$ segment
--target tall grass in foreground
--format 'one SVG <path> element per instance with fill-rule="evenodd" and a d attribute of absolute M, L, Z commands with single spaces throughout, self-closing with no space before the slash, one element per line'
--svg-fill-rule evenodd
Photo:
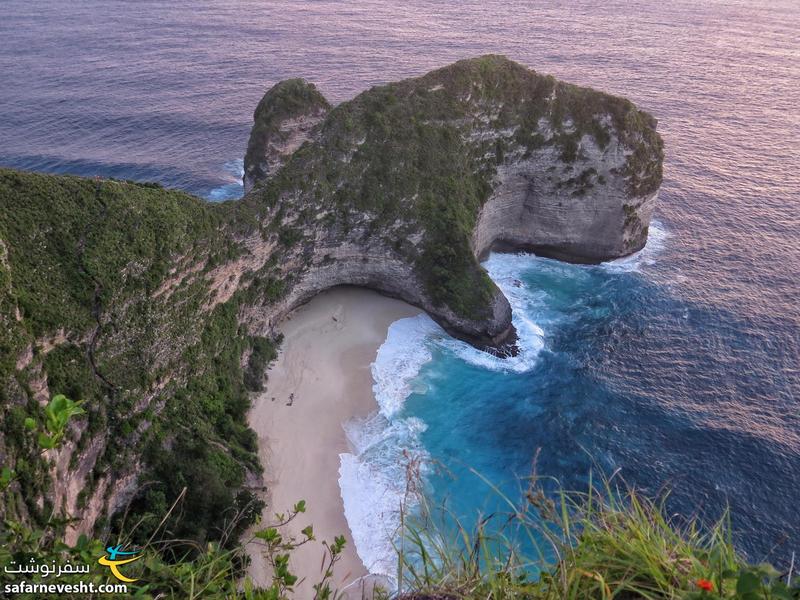
<path fill-rule="evenodd" d="M 585 492 L 559 492 L 552 497 L 545 494 L 537 477 L 531 477 L 522 502 L 513 502 L 491 483 L 486 482 L 507 510 L 495 512 L 466 525 L 446 509 L 430 507 L 422 497 L 414 514 L 404 514 L 402 530 L 397 544 L 399 596 L 405 600 L 540 599 L 660 599 L 739 598 L 743 600 L 800 598 L 800 588 L 791 586 L 792 572 L 780 573 L 769 565 L 748 565 L 733 547 L 728 514 L 710 527 L 703 527 L 694 519 L 667 518 L 664 508 L 665 496 L 653 501 L 613 478 L 590 484 Z"/>
<path fill-rule="evenodd" d="M 529 477 L 521 502 L 514 502 L 482 477 L 503 508 L 466 526 L 444 507 L 430 507 L 421 491 L 418 462 L 409 460 L 407 495 L 418 500 L 418 509 L 401 511 L 402 522 L 397 539 L 397 600 L 584 600 L 683 599 L 800 600 L 800 587 L 793 586 L 794 564 L 783 574 L 768 565 L 748 565 L 734 549 L 728 515 L 706 529 L 694 519 L 667 518 L 663 498 L 653 501 L 611 476 L 583 492 L 546 494 L 537 476 Z M 305 600 L 332 600 L 345 597 L 333 589 L 333 573 L 346 543 L 343 536 L 319 543 L 310 524 L 292 536 L 283 527 L 306 513 L 302 499 L 290 511 L 276 515 L 271 525 L 254 532 L 251 541 L 257 541 L 271 577 L 269 586 L 258 588 L 244 575 L 248 560 L 242 540 L 226 549 L 225 541 L 237 531 L 237 522 L 249 507 L 234 515 L 220 515 L 225 534 L 217 545 L 176 538 L 166 525 L 172 513 L 179 510 L 188 490 L 184 488 L 141 549 L 142 560 L 132 563 L 127 575 L 136 579 L 126 595 L 102 596 L 108 598 L 170 599 Z M 67 561 L 94 565 L 109 543 L 81 537 L 73 547 L 60 542 L 70 517 L 53 516 L 39 529 L 9 518 L 0 522 L 0 565 L 59 562 Z M 58 396 L 48 406 L 48 422 L 43 430 L 33 422 L 25 424 L 45 455 L 59 446 L 69 419 L 82 414 L 78 404 Z M 295 592 L 300 582 L 292 570 L 291 555 L 299 546 L 318 542 L 325 553 L 315 581 L 303 598 Z M 108 572 L 94 568 L 86 575 L 66 575 L 60 583 L 113 583 Z M 15 472 L 7 467 L 0 470 L 0 494 L 14 482 Z M 122 531 L 128 531 L 115 542 L 130 543 L 142 519 L 127 528 L 124 514 Z M 0 597 L 14 580 L 0 570 Z M 18 598 L 70 597 L 11 591 Z M 370 591 L 373 600 L 388 597 L 380 590 Z"/>

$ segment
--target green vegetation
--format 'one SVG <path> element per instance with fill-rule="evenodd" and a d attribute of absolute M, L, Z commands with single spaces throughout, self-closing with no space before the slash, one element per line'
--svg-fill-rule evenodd
<path fill-rule="evenodd" d="M 300 536 L 286 536 L 280 531 L 294 521 L 306 510 L 305 501 L 300 500 L 288 513 L 276 514 L 272 524 L 268 527 L 255 533 L 253 538 L 263 545 L 262 555 L 268 564 L 272 577 L 271 587 L 262 592 L 264 597 L 277 600 L 287 599 L 294 596 L 294 587 L 298 582 L 298 577 L 291 572 L 289 562 L 292 553 L 301 546 L 315 541 L 313 526 L 309 525 L 303 528 Z M 312 584 L 315 600 L 327 600 L 338 596 L 332 588 L 332 582 L 335 566 L 340 560 L 346 544 L 344 535 L 337 535 L 332 542 L 325 541 L 321 543 L 325 551 L 320 569 L 321 575 L 320 580 Z M 250 583 L 246 580 L 245 589 L 250 588 Z"/>
<path fill-rule="evenodd" d="M 275 344 L 271 339 L 263 337 L 252 337 L 252 347 L 244 375 L 244 383 L 247 390 L 259 392 L 264 390 L 264 374 L 268 364 L 272 362 L 277 356 Z"/>
<path fill-rule="evenodd" d="M 252 347 L 249 375 L 251 381 L 277 353 L 268 338 L 250 338 L 240 328 L 237 318 L 237 304 L 235 300 L 219 306 L 212 312 L 196 344 L 187 349 L 183 359 L 185 364 L 199 367 L 183 386 L 178 387 L 158 420 L 152 423 L 142 452 L 148 467 L 140 478 L 144 483 L 124 514 L 126 521 L 139 523 L 131 539 L 140 543 L 151 536 L 170 502 L 186 487 L 187 493 L 184 509 L 192 518 L 170 517 L 164 526 L 175 537 L 202 544 L 206 540 L 221 540 L 225 548 L 235 544 L 243 530 L 257 519 L 264 505 L 249 490 L 241 489 L 247 474 L 262 472 L 257 457 L 257 441 L 254 433 L 246 424 L 246 413 L 249 408 L 248 376 L 242 368 L 240 359 L 245 350 Z M 123 524 L 119 514 L 114 528 L 122 528 Z"/>
<path fill-rule="evenodd" d="M 202 544 L 174 538 L 175 532 L 169 526 L 171 516 L 180 512 L 191 514 L 195 506 L 184 487 L 177 496 L 177 500 L 162 513 L 160 522 L 136 548 L 141 559 L 125 567 L 125 576 L 133 580 L 126 594 L 109 594 L 104 597 L 153 599 L 166 597 L 185 599 L 218 598 L 237 598 L 243 600 L 278 600 L 290 594 L 297 579 L 288 569 L 288 554 L 301 545 L 315 541 L 312 526 L 302 529 L 303 539 L 283 538 L 274 527 L 257 531 L 252 539 L 264 541 L 263 559 L 269 562 L 273 574 L 271 587 L 257 590 L 249 580 L 240 585 L 247 559 L 239 540 L 243 522 L 250 522 L 246 514 L 240 512 L 228 524 L 222 540 L 233 540 L 232 549 L 225 549 L 214 543 Z M 117 544 L 107 544 L 81 536 L 72 547 L 59 541 L 65 520 L 51 515 L 40 528 L 33 528 L 15 519 L 4 519 L 0 528 L 0 562 L 10 570 L 16 565 L 39 565 L 69 563 L 89 567 L 86 574 L 59 574 L 57 584 L 108 584 L 117 582 L 106 569 L 97 565 L 98 559 L 107 554 L 106 548 Z M 53 398 L 45 408 L 47 419 L 42 428 L 32 419 L 24 423 L 32 441 L 37 439 L 40 453 L 60 448 L 67 425 L 71 420 L 84 414 L 74 401 L 60 395 Z M 345 544 L 343 537 L 337 537 L 333 542 L 321 542 L 326 551 L 327 563 L 319 582 L 314 583 L 315 599 L 324 600 L 332 597 L 331 578 Z M 4 568 L 0 575 L 0 592 L 5 593 L 5 584 L 47 584 L 56 581 L 45 574 L 13 576 Z M 277 528 L 287 524 L 305 512 L 305 502 L 299 501 L 287 516 L 277 515 Z M 141 536 L 137 523 L 132 530 L 119 533 L 118 542 L 128 548 L 132 541 Z M 4 467 L 0 480 L 0 492 L 6 491 L 16 475 Z M 65 597 L 65 594 L 17 593 L 18 598 Z M 86 597 L 76 594 L 68 597 Z"/>
<path fill-rule="evenodd" d="M 8 261 L 13 269 L 12 292 L 31 334 L 37 337 L 50 334 L 59 329 L 83 331 L 95 322 L 94 310 L 96 302 L 108 302 L 114 293 L 152 292 L 162 280 L 175 256 L 188 253 L 210 253 L 219 242 L 214 232 L 221 222 L 218 209 L 184 193 L 112 181 L 98 181 L 66 176 L 44 176 L 0 168 L 0 193 L 3 209 L 0 213 L 0 233 L 7 246 Z"/>
<path fill-rule="evenodd" d="M 14 424 L 17 428 L 18 439 L 25 440 L 25 432 L 30 432 L 33 437 L 27 439 L 29 447 L 34 448 L 42 455 L 44 451 L 54 449 L 60 446 L 66 432 L 67 425 L 72 418 L 83 415 L 85 411 L 79 406 L 80 402 L 75 402 L 60 394 L 52 398 L 44 408 L 44 423 L 40 425 L 38 421 L 31 417 L 23 418 L 24 431 L 19 427 L 20 423 L 16 419 Z M 12 467 L 4 465 L 0 471 L 0 492 L 5 492 L 18 477 L 19 473 Z M 17 467 L 25 468 L 25 464 L 18 464 Z"/>
<path fill-rule="evenodd" d="M 656 132 L 654 127 L 655 121 L 653 117 L 640 111 L 626 115 L 625 127 L 634 128 L 639 132 L 638 137 L 633 139 L 634 152 L 627 160 L 625 175 L 628 179 L 628 185 L 631 196 L 640 197 L 654 193 L 659 189 L 662 179 L 663 142 Z"/>
<path fill-rule="evenodd" d="M 48 496 L 50 462 L 21 431 L 30 422 L 53 423 L 53 417 L 35 398 L 43 384 L 47 392 L 80 399 L 86 418 L 83 431 L 64 430 L 61 434 L 74 446 L 70 466 L 76 468 L 80 453 L 100 440 L 98 459 L 87 476 L 78 502 L 82 506 L 102 482 L 123 478 L 134 469 L 141 470 L 139 484 L 125 515 L 118 513 L 110 525 L 118 528 L 125 518 L 137 524 L 137 542 L 151 533 L 174 498 L 185 487 L 193 520 L 168 520 L 164 525 L 190 543 L 222 542 L 227 520 L 235 519 L 243 529 L 258 516 L 261 506 L 243 486 L 248 473 L 259 473 L 255 436 L 245 423 L 249 400 L 241 358 L 250 349 L 250 380 L 275 354 L 269 338 L 253 338 L 240 326 L 238 314 L 242 293 L 208 310 L 209 288 L 203 274 L 241 252 L 225 229 L 239 229 L 251 222 L 246 210 L 211 205 L 183 193 L 146 185 L 0 170 L 0 282 L 4 286 L 0 299 L 2 361 L 0 375 L 0 406 L 6 466 L 14 471 L 13 482 L 0 493 L 0 508 L 6 515 L 44 524 L 53 508 L 37 499 Z M 41 434 L 58 443 L 52 432 Z"/>
<path fill-rule="evenodd" d="M 38 434 L 37 442 L 42 449 L 53 449 L 60 445 L 65 433 L 67 424 L 71 418 L 85 414 L 84 410 L 79 406 L 81 402 L 74 402 L 62 394 L 58 394 L 44 407 L 45 423 L 45 429 Z M 36 420 L 30 417 L 25 420 L 26 429 L 33 431 L 36 427 Z"/>
<path fill-rule="evenodd" d="M 280 129 L 280 123 L 287 118 L 327 111 L 331 107 L 315 86 L 302 79 L 288 79 L 277 84 L 267 92 L 258 105 L 254 113 L 254 124 L 249 141 L 244 164 L 248 165 L 248 177 L 255 181 L 265 178 L 266 174 L 261 166 L 261 160 L 266 152 L 266 140 L 285 141 L 285 135 Z"/>
<path fill-rule="evenodd" d="M 493 488 L 507 508 L 476 519 L 475 523 L 466 526 L 441 507 L 433 511 L 424 504 L 421 513 L 405 518 L 405 525 L 398 543 L 400 596 L 404 600 L 470 600 L 523 598 L 528 600 L 641 599 L 691 599 L 734 598 L 742 600 L 800 599 L 800 587 L 792 584 L 792 573 L 781 573 L 769 565 L 749 565 L 734 549 L 727 516 L 709 528 L 695 520 L 667 519 L 663 499 L 655 503 L 623 484 L 606 481 L 598 488 L 590 485 L 587 492 L 546 494 L 535 477 L 531 479 L 523 500 L 515 503 Z"/>
<path fill-rule="evenodd" d="M 244 568 L 248 560 L 242 545 L 226 550 L 216 543 L 198 545 L 187 553 L 185 545 L 153 537 L 137 548 L 140 559 L 122 568 L 126 577 L 137 580 L 128 584 L 128 594 L 103 594 L 104 598 L 153 600 L 167 598 L 178 600 L 286 600 L 296 597 L 294 589 L 298 580 L 288 565 L 289 555 L 301 545 L 319 543 L 323 551 L 324 563 L 319 579 L 310 585 L 314 600 L 326 600 L 342 597 L 332 588 L 332 577 L 345 545 L 344 537 L 338 535 L 334 540 L 318 542 L 310 525 L 302 529 L 301 538 L 283 537 L 274 526 L 256 531 L 251 540 L 262 548 L 262 560 L 268 563 L 271 574 L 271 584 L 264 588 L 256 586 L 245 574 Z M 52 522 L 42 529 L 32 529 L 16 521 L 6 521 L 0 532 L 0 561 L 3 565 L 58 564 L 86 565 L 90 568 L 88 574 L 62 575 L 57 580 L 25 575 L 15 577 L 0 571 L 0 591 L 7 584 L 31 583 L 88 584 L 110 584 L 119 583 L 106 568 L 98 565 L 98 558 L 107 554 L 106 548 L 111 544 L 81 536 L 73 547 L 66 545 L 54 538 L 58 530 Z M 300 500 L 290 512 L 276 516 L 280 527 L 296 520 L 305 511 L 304 502 Z M 87 595 L 19 593 L 13 597 L 32 600 L 47 598 L 85 598 Z M 170 512 L 182 510 L 179 502 L 168 508 Z M 122 536 L 117 540 L 124 545 L 127 537 Z M 173 561 L 165 561 L 163 556 L 173 556 Z"/>

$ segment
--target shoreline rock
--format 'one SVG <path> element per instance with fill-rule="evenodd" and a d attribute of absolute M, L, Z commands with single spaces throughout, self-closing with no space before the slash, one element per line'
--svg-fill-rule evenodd
<path fill-rule="evenodd" d="M 293 275 L 294 283 L 266 317 L 274 323 L 321 291 L 340 285 L 361 285 L 421 307 L 449 333 L 480 348 L 514 353 L 514 334 L 509 303 L 478 264 L 491 250 L 528 251 L 572 262 L 595 263 L 628 255 L 643 247 L 662 174 L 663 151 L 656 120 L 625 99 L 557 81 L 500 56 L 490 55 L 458 62 L 420 77 L 373 88 L 332 109 L 312 83 L 296 79 L 279 83 L 266 93 L 256 112 L 245 164 L 246 204 L 254 208 L 263 226 L 290 240 L 281 255 L 288 266 L 277 276 Z"/>

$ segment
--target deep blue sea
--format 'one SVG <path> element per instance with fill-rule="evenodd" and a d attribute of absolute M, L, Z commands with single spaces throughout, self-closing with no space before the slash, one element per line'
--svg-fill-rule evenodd
<path fill-rule="evenodd" d="M 588 268 L 530 256 L 491 256 L 486 267 L 511 298 L 524 346 L 520 357 L 503 363 L 447 338 L 425 317 L 395 323 L 373 366 L 381 412 L 368 422 L 346 424 L 355 452 L 342 456 L 342 492 L 360 556 L 376 571 L 385 568 L 386 548 L 378 524 L 391 528 L 402 449 L 418 451 L 452 470 L 452 478 L 430 469 L 426 482 L 436 500 L 447 499 L 461 515 L 485 508 L 489 491 L 465 471 L 469 465 L 512 492 L 539 450 L 538 473 L 558 477 L 567 488 L 584 487 L 590 468 L 617 471 L 630 484 L 653 493 L 671 488 L 670 510 L 712 519 L 729 504 L 739 545 L 753 559 L 783 560 L 800 547 L 800 7 L 795 0 L 770 2 L 708 1 L 569 1 L 534 3 L 509 0 L 425 1 L 139 1 L 85 0 L 78 2 L 5 0 L 0 11 L 0 165 L 37 170 L 157 181 L 214 200 L 240 196 L 242 162 L 254 108 L 264 91 L 282 78 L 302 76 L 316 83 L 333 103 L 342 101 L 375 84 L 419 74 L 461 58 L 500 52 L 537 70 L 628 97 L 657 117 L 666 146 L 665 178 L 649 245 L 639 257 Z"/>

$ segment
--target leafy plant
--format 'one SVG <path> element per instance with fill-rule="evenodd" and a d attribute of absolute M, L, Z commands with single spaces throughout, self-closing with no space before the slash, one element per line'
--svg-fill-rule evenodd
<path fill-rule="evenodd" d="M 272 571 L 272 584 L 264 593 L 267 600 L 288 600 L 294 594 L 294 588 L 299 578 L 289 570 L 290 554 L 298 548 L 315 540 L 313 526 L 309 525 L 301 529 L 301 537 L 285 536 L 279 532 L 306 511 L 306 502 L 300 499 L 288 513 L 275 514 L 275 523 L 269 527 L 258 531 L 254 535 L 255 539 L 262 541 L 264 545 L 263 554 Z M 326 552 L 323 562 L 321 579 L 312 585 L 314 600 L 328 600 L 337 596 L 331 585 L 335 565 L 340 559 L 346 543 L 344 536 L 339 535 L 331 542 L 323 541 L 322 545 Z"/>
<path fill-rule="evenodd" d="M 769 564 L 743 565 L 738 568 L 722 568 L 717 570 L 707 579 L 699 579 L 695 583 L 698 589 L 689 593 L 684 596 L 685 600 L 710 600 L 714 598 L 744 600 L 795 600 L 800 599 L 800 587 L 791 585 L 791 574 L 782 574 Z"/>
<path fill-rule="evenodd" d="M 84 409 L 79 405 L 83 402 L 74 402 L 61 393 L 52 398 L 45 408 L 45 431 L 39 433 L 37 438 L 39 446 L 45 450 L 57 448 L 63 440 L 68 423 L 73 417 L 85 414 Z M 25 420 L 25 427 L 32 431 L 36 428 L 36 421 L 30 417 Z"/>

